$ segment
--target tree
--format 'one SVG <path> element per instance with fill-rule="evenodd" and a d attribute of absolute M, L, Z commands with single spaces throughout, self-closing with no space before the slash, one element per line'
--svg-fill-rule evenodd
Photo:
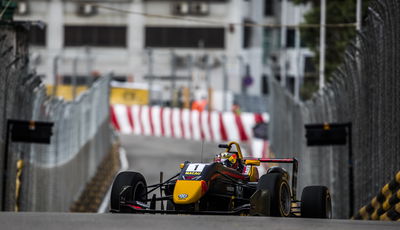
<path fill-rule="evenodd" d="M 346 48 L 355 37 L 356 33 L 355 27 L 339 27 L 335 28 L 329 27 L 326 30 L 326 58 L 325 71 L 326 79 L 329 81 L 331 75 L 342 62 L 343 60 L 343 55 Z M 356 4 L 357 0 L 326 0 L 326 23 L 331 24 L 352 23 L 356 22 Z M 312 50 L 315 54 L 314 63 L 317 67 L 319 63 L 319 44 L 320 32 L 319 28 L 303 28 L 301 31 L 301 37 L 304 44 Z M 292 0 L 297 4 L 312 3 L 313 7 L 309 12 L 305 14 L 305 24 L 320 24 L 320 0 Z M 371 0 L 363 0 L 363 16 L 366 15 L 368 5 Z"/>

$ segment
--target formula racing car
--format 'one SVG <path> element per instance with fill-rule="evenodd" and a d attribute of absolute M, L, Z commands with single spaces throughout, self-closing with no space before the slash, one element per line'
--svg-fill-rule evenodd
<path fill-rule="evenodd" d="M 180 165 L 180 172 L 171 178 L 154 185 L 147 185 L 145 178 L 138 172 L 127 171 L 121 172 L 115 177 L 111 190 L 110 211 L 116 213 L 149 213 L 172 214 L 200 214 L 223 215 L 242 215 L 294 217 L 299 216 L 313 218 L 331 218 L 331 196 L 326 186 L 308 186 L 304 188 L 300 200 L 296 197 L 298 162 L 295 158 L 243 158 L 239 144 L 235 142 L 218 145 L 226 150 L 216 156 L 212 163 L 199 163 L 185 162 Z M 278 166 L 269 167 L 266 173 L 259 178 L 258 167 L 262 163 L 282 163 L 291 164 L 292 172 L 291 177 L 285 169 Z M 156 196 L 156 190 L 160 192 L 160 197 Z"/>

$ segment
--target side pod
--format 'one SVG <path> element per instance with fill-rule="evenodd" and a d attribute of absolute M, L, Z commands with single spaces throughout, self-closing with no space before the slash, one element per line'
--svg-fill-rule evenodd
<path fill-rule="evenodd" d="M 249 214 L 253 216 L 270 216 L 270 194 L 268 190 L 257 190 L 250 198 L 250 212 Z"/>

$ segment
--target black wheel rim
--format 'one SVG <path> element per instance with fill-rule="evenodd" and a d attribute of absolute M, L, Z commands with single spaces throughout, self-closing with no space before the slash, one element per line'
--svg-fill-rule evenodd
<path fill-rule="evenodd" d="M 142 201 L 143 203 L 146 199 L 146 188 L 143 182 L 141 181 L 140 181 L 135 185 L 133 193 L 133 200 L 138 201 Z"/>

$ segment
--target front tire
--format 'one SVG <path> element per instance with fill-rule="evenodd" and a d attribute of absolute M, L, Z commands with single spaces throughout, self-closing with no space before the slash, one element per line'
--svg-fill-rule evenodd
<path fill-rule="evenodd" d="M 271 174 L 266 174 L 261 177 L 258 182 L 257 189 L 264 190 L 268 190 L 270 194 L 270 216 L 279 216 L 286 217 L 290 215 L 291 207 L 291 195 L 290 188 L 287 181 L 281 173 L 269 173 Z"/>
<path fill-rule="evenodd" d="M 328 188 L 324 186 L 308 186 L 303 189 L 301 200 L 301 216 L 307 218 L 323 218 L 330 219 L 332 218 L 331 197 Z"/>
<path fill-rule="evenodd" d="M 125 171 L 119 173 L 115 178 L 112 187 L 110 201 L 112 210 L 120 210 L 120 194 L 124 186 L 132 186 L 132 190 L 127 195 L 128 200 L 145 202 L 147 199 L 147 185 L 145 180 L 142 174 L 135 172 L 129 171 Z"/>

